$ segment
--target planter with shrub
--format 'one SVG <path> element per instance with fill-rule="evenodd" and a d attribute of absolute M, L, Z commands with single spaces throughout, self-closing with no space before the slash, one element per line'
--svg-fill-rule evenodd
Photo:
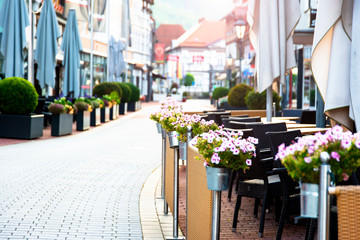
<path fill-rule="evenodd" d="M 128 111 L 136 111 L 140 109 L 141 108 L 139 98 L 140 100 L 140 89 L 133 84 L 131 83 L 126 83 L 131 89 L 131 95 L 130 100 L 128 104 Z"/>
<path fill-rule="evenodd" d="M 117 118 L 118 116 L 119 111 L 120 97 L 117 92 L 112 92 L 110 95 L 110 100 L 112 103 L 112 107 L 110 109 L 110 120 L 113 120 Z"/>
<path fill-rule="evenodd" d="M 102 100 L 104 104 L 103 105 L 101 109 L 101 122 L 104 123 L 110 121 L 110 109 L 112 102 L 111 104 L 111 99 L 109 102 L 109 98 L 111 98 L 107 95 L 104 95 L 101 100 Z"/>
<path fill-rule="evenodd" d="M 90 129 L 90 116 L 92 111 L 91 100 L 87 98 L 79 97 L 81 98 L 76 99 L 75 103 L 76 109 L 77 107 L 76 124 L 76 130 L 79 131 L 84 131 Z"/>
<path fill-rule="evenodd" d="M 44 114 L 31 114 L 35 109 L 38 103 L 38 95 L 33 85 L 28 81 L 24 79 L 15 77 L 10 78 L 7 78 L 0 81 L 0 137 L 9 138 L 32 139 L 44 136 L 43 135 Z"/>
<path fill-rule="evenodd" d="M 247 95 L 253 88 L 248 85 L 244 84 L 239 84 L 230 89 L 228 96 L 228 104 L 233 107 L 235 107 L 242 110 L 245 109 L 247 109 L 246 101 L 245 99 Z"/>
<path fill-rule="evenodd" d="M 95 97 L 91 98 L 91 104 L 93 108 L 92 112 L 90 114 L 90 126 L 96 126 L 100 125 L 101 121 L 101 108 L 103 105 L 104 104 L 102 100 L 98 98 L 93 98 Z"/>
<path fill-rule="evenodd" d="M 127 113 L 128 105 L 129 100 L 130 102 L 131 94 L 131 88 L 125 83 L 118 83 L 122 90 L 122 95 L 119 110 L 119 114 L 125 114 Z"/>
<path fill-rule="evenodd" d="M 52 113 L 51 128 L 51 135 L 54 136 L 58 136 L 67 135 L 72 133 L 73 123 L 73 113 L 76 112 L 76 106 L 75 106 L 68 100 L 65 97 L 61 97 L 63 98 L 57 99 L 52 103 L 50 104 L 48 108 L 50 113 Z"/>
<path fill-rule="evenodd" d="M 247 96 L 246 97 L 246 104 L 249 109 L 253 110 L 262 109 L 266 109 L 266 91 L 264 91 L 261 93 L 255 92 L 254 90 L 250 92 L 249 92 Z M 279 95 L 274 91 L 273 92 L 273 102 L 275 102 L 276 106 L 276 110 L 279 111 L 280 109 L 280 101 L 281 99 Z"/>

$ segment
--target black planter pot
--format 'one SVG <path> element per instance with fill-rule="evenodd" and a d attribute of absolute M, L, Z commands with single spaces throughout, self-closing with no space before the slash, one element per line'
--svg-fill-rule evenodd
<path fill-rule="evenodd" d="M 76 130 L 79 131 L 84 131 L 90 129 L 90 117 L 91 113 L 88 111 L 78 111 L 76 121 Z"/>
<path fill-rule="evenodd" d="M 4 114 L 0 114 L 0 137 L 7 138 L 31 139 L 37 138 L 43 136 L 44 115 L 42 114 L 18 115 Z"/>
<path fill-rule="evenodd" d="M 51 130 L 51 135 L 54 136 L 60 136 L 70 134 L 72 133 L 73 123 L 73 114 L 54 114 L 52 115 Z"/>
<path fill-rule="evenodd" d="M 128 107 L 128 103 L 126 102 L 121 102 L 120 105 L 119 110 L 119 114 L 123 114 L 121 115 L 127 114 Z"/>
<path fill-rule="evenodd" d="M 96 126 L 100 125 L 101 121 L 101 110 L 100 108 L 96 108 L 91 112 L 90 117 L 90 126 Z"/>
<path fill-rule="evenodd" d="M 110 108 L 108 107 L 104 107 L 106 108 L 102 108 L 101 111 L 101 121 L 102 123 L 107 122 L 110 120 Z"/>
<path fill-rule="evenodd" d="M 110 120 L 115 120 L 116 118 L 116 105 L 113 105 L 110 109 Z"/>

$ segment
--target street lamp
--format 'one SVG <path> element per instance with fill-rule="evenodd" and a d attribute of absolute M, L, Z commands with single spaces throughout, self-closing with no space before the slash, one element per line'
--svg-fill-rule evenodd
<path fill-rule="evenodd" d="M 227 74 L 227 78 L 226 78 L 229 84 L 226 84 L 226 88 L 227 87 L 231 88 L 233 86 L 230 86 L 231 78 L 231 67 L 233 64 L 233 59 L 230 53 L 227 59 L 226 58 Z"/>
<path fill-rule="evenodd" d="M 242 82 L 241 62 L 242 48 L 241 44 L 245 34 L 246 27 L 246 23 L 244 20 L 240 19 L 234 23 L 234 25 L 236 34 L 237 40 L 238 38 L 239 58 L 239 82 L 236 83 L 238 84 Z"/>

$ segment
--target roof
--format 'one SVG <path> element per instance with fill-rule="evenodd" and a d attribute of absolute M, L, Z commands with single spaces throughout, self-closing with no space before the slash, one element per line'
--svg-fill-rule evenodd
<path fill-rule="evenodd" d="M 207 47 L 213 43 L 223 39 L 225 39 L 226 21 L 224 20 L 203 20 L 194 26 L 177 39 L 177 43 L 175 47 Z"/>
<path fill-rule="evenodd" d="M 179 38 L 181 35 L 185 33 L 185 31 L 183 27 L 179 24 L 161 24 L 157 29 L 155 34 L 156 38 L 158 41 L 158 43 L 162 43 L 165 45 L 165 49 L 166 48 L 172 45 L 172 40 Z"/>

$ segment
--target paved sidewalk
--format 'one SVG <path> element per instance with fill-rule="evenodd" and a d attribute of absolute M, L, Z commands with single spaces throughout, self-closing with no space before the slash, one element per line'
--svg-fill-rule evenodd
<path fill-rule="evenodd" d="M 143 104 L 143 110 L 110 122 L 102 126 L 80 134 L 37 141 L 32 141 L 0 147 L 0 239 L 130 239 L 143 239 L 139 211 L 139 197 L 143 184 L 153 170 L 159 166 L 161 157 L 161 142 L 154 123 L 147 119 L 150 113 L 158 109 L 158 104 Z"/>

